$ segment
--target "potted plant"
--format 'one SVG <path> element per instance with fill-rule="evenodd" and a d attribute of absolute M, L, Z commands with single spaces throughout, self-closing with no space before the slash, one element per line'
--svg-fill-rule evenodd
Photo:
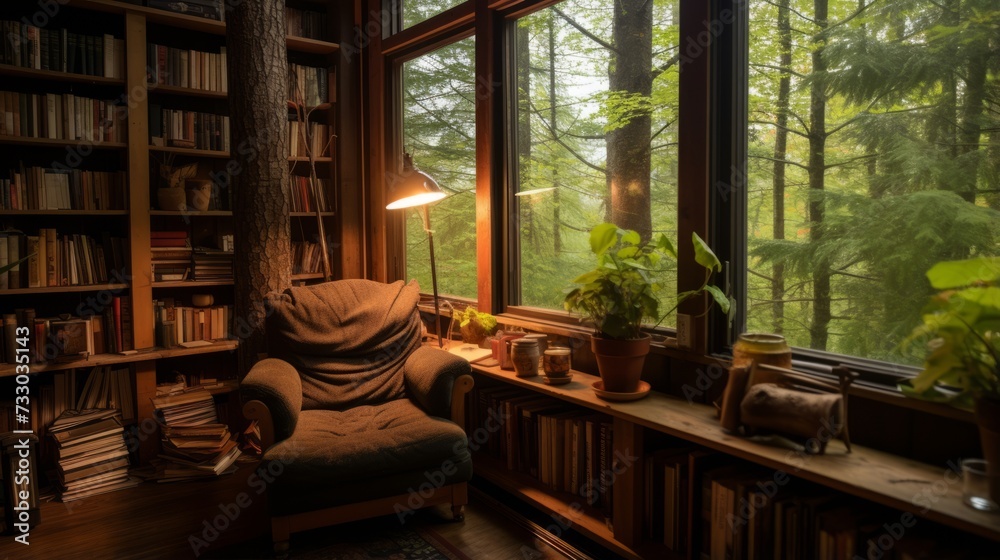
<path fill-rule="evenodd" d="M 1000 476 L 1000 257 L 981 257 L 965 260 L 938 262 L 926 274 L 932 287 L 939 292 L 932 296 L 923 310 L 922 321 L 903 343 L 908 346 L 916 342 L 926 342 L 927 348 L 923 371 L 907 383 L 900 384 L 900 390 L 908 396 L 950 404 L 957 407 L 975 411 L 984 455 L 993 476 Z M 994 485 L 991 491 L 993 501 L 1000 502 L 1000 485 Z"/>
<path fill-rule="evenodd" d="M 573 280 L 577 286 L 568 290 L 564 302 L 565 309 L 581 314 L 581 320 L 592 324 L 595 330 L 592 339 L 592 348 L 596 356 L 605 391 L 627 393 L 637 391 L 645 357 L 648 353 L 651 337 L 643 331 L 643 324 L 658 325 L 686 299 L 706 291 L 727 315 L 733 308 L 733 302 L 721 289 L 708 283 L 712 273 L 721 270 L 721 263 L 704 241 L 695 233 L 692 237 L 697 262 L 706 269 L 705 280 L 699 289 L 679 294 L 677 305 L 664 313 L 660 312 L 659 294 L 664 286 L 657 278 L 658 273 L 665 271 L 665 261 L 677 258 L 676 250 L 664 234 L 644 242 L 636 231 L 619 229 L 615 224 L 605 223 L 593 228 L 590 233 L 590 247 L 596 258 L 596 267 Z"/>
<path fill-rule="evenodd" d="M 463 341 L 467 343 L 480 345 L 487 337 L 492 336 L 496 332 L 498 325 L 496 317 L 491 314 L 479 312 L 472 306 L 467 306 L 463 312 L 457 315 L 459 321 Z"/>

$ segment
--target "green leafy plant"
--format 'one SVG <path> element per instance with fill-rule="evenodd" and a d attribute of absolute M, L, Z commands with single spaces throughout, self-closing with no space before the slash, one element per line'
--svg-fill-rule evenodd
<path fill-rule="evenodd" d="M 467 306 L 463 312 L 457 315 L 462 333 L 463 341 L 478 344 L 487 337 L 492 335 L 496 332 L 498 325 L 496 317 L 488 313 L 480 312 L 471 306 Z"/>
<path fill-rule="evenodd" d="M 618 228 L 615 224 L 605 223 L 593 228 L 590 233 L 590 247 L 596 258 L 596 267 L 573 280 L 578 286 L 569 289 L 564 300 L 564 306 L 568 311 L 580 313 L 582 321 L 591 323 L 598 334 L 611 339 L 636 339 L 642 337 L 642 324 L 651 322 L 658 325 L 686 299 L 707 291 L 724 313 L 731 314 L 735 304 L 719 287 L 708 284 L 713 271 L 721 271 L 721 263 L 714 253 L 696 233 L 692 235 L 696 261 L 705 268 L 705 280 L 699 289 L 678 294 L 678 303 L 665 313 L 660 314 L 660 301 L 657 296 L 664 287 L 657 277 L 666 270 L 664 262 L 678 257 L 676 251 L 665 235 L 661 234 L 645 243 L 637 232 Z"/>
<path fill-rule="evenodd" d="M 940 291 L 931 297 L 922 312 L 922 323 L 915 328 L 903 343 L 907 347 L 921 342 L 926 343 L 927 351 L 922 372 L 910 381 L 899 385 L 900 390 L 908 396 L 951 404 L 958 407 L 970 409 L 976 397 L 1000 398 L 1000 257 L 982 257 L 965 260 L 938 262 L 926 274 L 933 288 Z"/>

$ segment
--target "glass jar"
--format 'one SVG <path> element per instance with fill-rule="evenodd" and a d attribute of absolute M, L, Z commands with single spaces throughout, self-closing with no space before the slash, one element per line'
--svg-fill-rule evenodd
<path fill-rule="evenodd" d="M 792 364 L 792 352 L 783 335 L 762 333 L 744 333 L 739 335 L 737 341 L 733 347 L 733 367 L 739 367 L 744 366 L 749 368 L 754 363 L 771 365 L 791 370 Z M 750 383 L 754 384 L 762 382 L 768 382 L 767 378 L 771 377 L 758 370 Z"/>
<path fill-rule="evenodd" d="M 540 354 L 537 339 L 524 337 L 511 341 L 511 358 L 517 377 L 532 377 L 538 375 L 539 361 Z"/>

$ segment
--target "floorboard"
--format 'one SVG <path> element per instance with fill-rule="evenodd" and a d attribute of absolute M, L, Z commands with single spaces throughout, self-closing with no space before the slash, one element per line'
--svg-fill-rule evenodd
<path fill-rule="evenodd" d="M 93 560 L 109 558 L 121 559 L 192 558 L 233 558 L 270 558 L 270 533 L 264 496 L 250 478 L 254 473 L 252 466 L 244 465 L 233 475 L 205 481 L 166 484 L 144 483 L 139 487 L 67 503 L 51 502 L 43 504 L 41 523 L 30 532 L 28 546 L 15 543 L 12 535 L 0 535 L 0 560 L 52 560 L 67 558 Z M 429 508 L 408 519 L 406 526 L 413 528 L 427 527 L 470 558 L 491 560 L 524 559 L 553 560 L 567 557 L 503 514 L 489 500 L 477 499 L 473 491 L 464 524 L 451 522 L 449 508 Z M 394 516 L 381 518 L 293 535 L 291 547 L 347 538 L 366 531 L 395 530 L 400 526 Z M 248 508 L 237 508 L 236 497 L 243 491 L 252 499 Z M 223 531 L 205 530 L 214 520 L 227 527 Z M 222 522 L 225 509 L 235 520 Z M 210 543 L 206 549 L 197 539 Z"/>

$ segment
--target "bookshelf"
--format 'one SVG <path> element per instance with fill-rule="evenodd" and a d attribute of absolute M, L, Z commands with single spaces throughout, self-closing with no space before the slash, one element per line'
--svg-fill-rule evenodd
<path fill-rule="evenodd" d="M 121 77 L 98 76 L 0 63 L 1 89 L 28 94 L 75 95 L 97 100 L 115 99 L 128 106 L 128 118 L 121 121 L 121 141 L 95 141 L 0 134 L 0 179 L 23 159 L 25 166 L 50 167 L 71 152 L 82 154 L 81 169 L 122 172 L 128 193 L 115 210 L 72 210 L 66 209 L 0 210 L 0 223 L 35 235 L 37 228 L 58 228 L 60 233 L 94 234 L 106 229 L 124 240 L 126 264 L 117 280 L 95 284 L 39 286 L 0 290 L 0 313 L 11 313 L 16 308 L 36 308 L 39 317 L 72 313 L 107 294 L 128 296 L 131 301 L 130 332 L 135 353 L 104 352 L 82 357 L 60 357 L 31 365 L 32 374 L 40 374 L 37 383 L 52 384 L 51 376 L 74 369 L 85 373 L 102 366 L 129 366 L 139 422 L 153 417 L 151 400 L 158 382 L 169 381 L 174 369 L 209 367 L 219 369 L 221 378 L 235 369 L 236 339 L 216 339 L 206 346 L 165 348 L 157 346 L 153 301 L 168 299 L 186 305 L 195 294 L 213 295 L 217 305 L 232 304 L 232 278 L 154 281 L 150 247 L 154 232 L 182 228 L 199 242 L 209 242 L 218 234 L 232 233 L 234 217 L 228 199 L 205 210 L 165 210 L 157 207 L 157 164 L 167 158 L 179 163 L 198 163 L 203 179 L 213 172 L 223 172 L 232 155 L 228 149 L 195 148 L 152 140 L 151 129 L 157 106 L 203 114 L 228 115 L 228 94 L 219 87 L 223 70 L 215 58 L 214 78 L 206 88 L 151 82 L 147 69 L 149 45 L 162 44 L 186 51 L 220 54 L 226 40 L 224 23 L 115 0 L 65 0 L 46 27 L 96 35 L 106 34 L 120 41 Z M 291 63 L 328 70 L 324 108 L 315 112 L 310 120 L 328 126 L 332 136 L 336 134 L 335 92 L 339 45 L 326 39 L 289 36 L 285 39 Z M 327 232 L 336 232 L 335 209 L 337 179 L 336 146 L 331 144 L 330 153 L 317 158 L 317 175 L 329 185 L 324 194 L 332 206 L 319 214 Z M 316 212 L 298 212 L 292 217 L 293 239 L 302 240 L 316 237 Z M 29 5 L 0 7 L 0 20 L 20 21 Z M 141 443 L 139 457 L 142 464 L 155 456 L 159 447 L 155 437 Z M 300 176 L 308 173 L 308 157 L 289 157 L 289 170 Z M 331 30 L 337 9 L 335 2 L 318 2 L 313 9 L 324 10 Z M 226 402 L 239 386 L 229 382 L 210 391 Z M 0 362 L 0 378 L 11 383 L 15 365 Z M 322 274 L 295 274 L 296 283 L 322 281 Z M 238 414 L 229 415 L 236 423 Z"/>
<path fill-rule="evenodd" d="M 472 369 L 481 381 L 515 387 L 529 394 L 543 395 L 578 407 L 610 416 L 614 422 L 614 449 L 626 453 L 643 448 L 643 440 L 667 435 L 705 450 L 720 452 L 731 462 L 741 460 L 776 472 L 781 471 L 797 479 L 928 520 L 949 528 L 995 542 L 1000 542 L 1000 522 L 995 515 L 971 509 L 961 502 L 961 484 L 947 484 L 943 490 L 934 485 L 943 480 L 947 467 L 926 464 L 856 445 L 850 455 L 840 440 L 831 441 L 825 455 L 804 455 L 787 448 L 729 435 L 721 430 L 714 407 L 684 401 L 655 391 L 645 398 L 635 402 L 615 403 L 599 399 L 590 387 L 600 377 L 574 371 L 572 383 L 559 386 L 544 384 L 542 377 L 520 378 L 510 371 L 473 364 Z M 642 503 L 636 497 L 647 495 L 651 490 L 643 487 L 642 468 L 628 470 L 617 475 L 614 485 L 613 529 L 608 528 L 601 513 L 578 507 L 581 497 L 552 491 L 531 476 L 510 470 L 494 458 L 480 453 L 475 456 L 475 472 L 521 499 L 550 514 L 570 517 L 580 532 L 619 554 L 634 558 L 648 555 L 653 549 L 660 558 L 675 554 L 658 544 L 645 541 L 641 534 L 643 520 Z M 914 500 L 934 486 L 934 500 Z"/>

